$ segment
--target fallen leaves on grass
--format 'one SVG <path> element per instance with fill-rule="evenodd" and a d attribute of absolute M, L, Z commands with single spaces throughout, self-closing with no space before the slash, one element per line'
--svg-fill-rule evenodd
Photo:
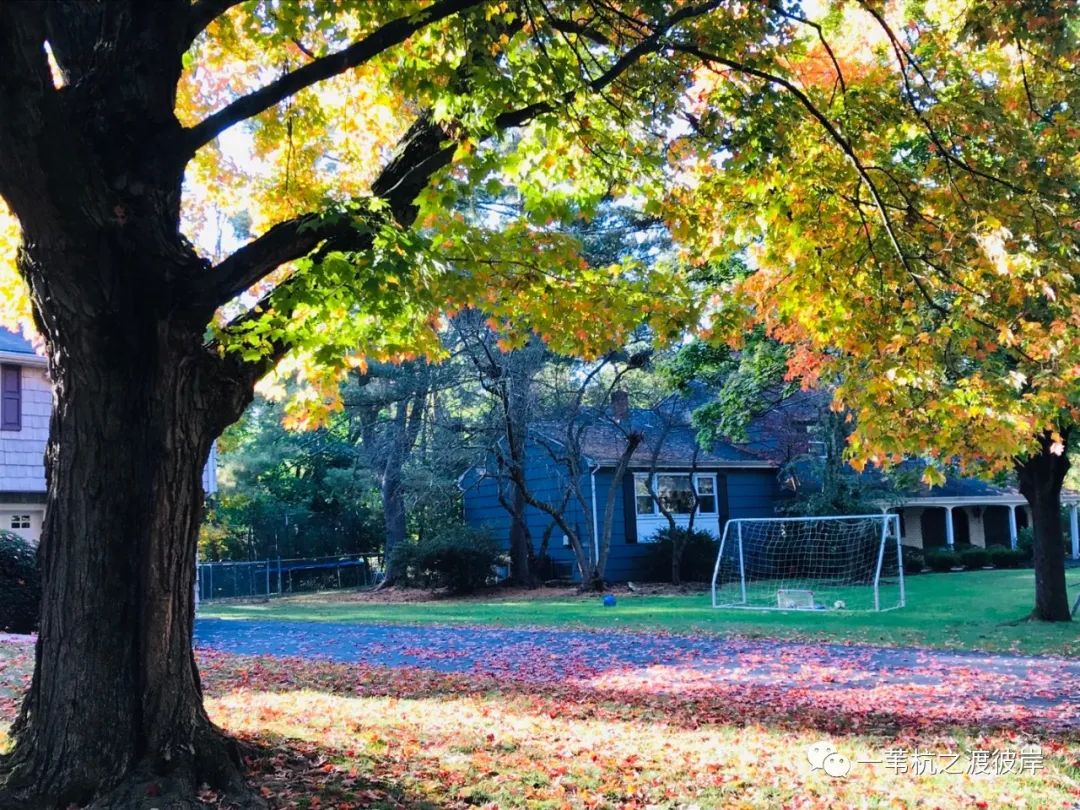
<path fill-rule="evenodd" d="M 444 673 L 422 668 L 397 669 L 306 660 L 238 659 L 219 654 L 202 655 L 213 717 L 231 730 L 255 741 L 272 740 L 308 765 L 294 768 L 286 791 L 273 793 L 283 807 L 302 807 L 308 793 L 344 807 L 678 808 L 924 806 L 1070 807 L 1080 795 L 1072 774 L 1076 739 L 1027 721 L 1026 727 L 982 731 L 977 711 L 957 726 L 955 714 L 891 716 L 871 700 L 817 705 L 782 687 L 750 683 L 719 689 L 660 688 L 629 682 L 603 684 L 570 678 L 540 683 L 529 672 L 517 680 L 506 673 Z M 805 749 L 826 736 L 851 759 L 879 757 L 887 749 L 947 751 L 1017 751 L 1025 745 L 1041 745 L 1044 767 L 1036 773 L 922 775 L 894 773 L 878 765 L 858 765 L 841 781 L 809 768 Z"/>
<path fill-rule="evenodd" d="M 748 647 L 719 683 L 697 654 L 682 661 L 601 671 L 584 663 L 556 673 L 549 659 L 509 666 L 495 653 L 462 671 L 440 671 L 430 666 L 391 667 L 295 658 L 247 657 L 203 651 L 199 655 L 212 719 L 253 745 L 248 776 L 274 807 L 310 810 L 374 808 L 615 808 L 643 810 L 647 808 L 1071 807 L 1080 799 L 1077 781 L 1077 728 L 1039 704 L 1008 718 L 989 700 L 965 701 L 960 691 L 940 691 L 938 679 L 920 679 L 924 671 L 908 673 L 909 692 L 897 697 L 864 678 L 859 668 L 828 660 L 800 662 L 753 658 L 760 650 Z M 877 758 L 889 748 L 940 752 L 1017 751 L 1029 744 L 1042 746 L 1042 768 L 1031 773 L 916 775 L 856 762 L 847 778 L 832 778 L 808 764 L 806 749 L 826 738 L 848 759 Z M 32 660 L 22 656 L 0 660 L 0 683 L 9 693 L 25 685 Z M 986 695 L 986 671 L 961 672 L 970 689 Z M 1037 688 L 1049 701 L 1062 685 L 1039 681 Z M 432 662 L 463 663 L 434 649 Z M 0 704 L 5 719 L 14 717 L 14 701 Z M 1017 686 L 1006 680 L 1001 695 Z M 920 699 L 929 711 L 916 711 Z"/>

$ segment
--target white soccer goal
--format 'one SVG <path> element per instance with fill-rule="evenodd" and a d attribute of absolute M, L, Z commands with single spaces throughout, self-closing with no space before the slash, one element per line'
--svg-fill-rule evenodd
<path fill-rule="evenodd" d="M 732 519 L 726 523 L 712 579 L 712 606 L 778 610 L 881 611 L 904 607 L 905 596 L 898 515 L 872 515 L 789 518 Z"/>

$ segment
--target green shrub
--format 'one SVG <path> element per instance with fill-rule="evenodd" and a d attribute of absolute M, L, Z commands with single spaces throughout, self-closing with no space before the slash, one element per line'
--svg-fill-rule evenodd
<path fill-rule="evenodd" d="M 36 546 L 10 531 L 0 530 L 0 631 L 18 633 L 28 633 L 37 629 L 41 597 L 41 585 Z"/>
<path fill-rule="evenodd" d="M 663 582 L 671 582 L 672 560 L 675 537 L 685 543 L 681 560 L 680 573 L 682 582 L 711 582 L 720 543 L 709 533 L 701 530 L 688 531 L 684 528 L 678 527 L 673 532 L 670 527 L 663 527 L 657 531 L 649 541 L 648 564 L 649 580 Z"/>
<path fill-rule="evenodd" d="M 921 573 L 925 565 L 925 555 L 922 549 L 913 546 L 905 545 L 901 545 L 904 574 L 916 574 Z"/>
<path fill-rule="evenodd" d="M 1023 527 L 1018 529 L 1017 534 L 1017 550 L 1022 553 L 1024 564 L 1033 564 L 1033 556 L 1034 535 L 1032 527 Z"/>
<path fill-rule="evenodd" d="M 989 553 L 986 549 L 976 546 L 970 546 L 959 553 L 961 562 L 966 569 L 971 570 L 978 570 L 990 564 L 991 558 Z"/>
<path fill-rule="evenodd" d="M 404 544 L 395 551 L 395 562 L 405 579 L 405 584 L 422 587 L 443 587 L 454 593 L 467 593 L 494 580 L 494 567 L 503 561 L 504 554 L 488 533 L 462 525 L 448 527 L 421 542 Z"/>
<path fill-rule="evenodd" d="M 946 572 L 961 564 L 960 555 L 952 551 L 945 549 L 939 549 L 926 554 L 925 559 L 926 565 L 932 570 L 938 572 Z"/>
<path fill-rule="evenodd" d="M 1003 546 L 992 546 L 988 548 L 991 564 L 1000 569 L 1014 569 L 1023 567 L 1026 561 L 1026 556 L 1024 551 Z"/>

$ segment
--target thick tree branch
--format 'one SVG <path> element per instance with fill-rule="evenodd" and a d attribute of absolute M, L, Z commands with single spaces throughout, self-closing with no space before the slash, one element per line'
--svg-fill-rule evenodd
<path fill-rule="evenodd" d="M 306 255 L 329 239 L 335 240 L 324 249 L 360 250 L 368 246 L 357 232 L 346 233 L 340 226 L 319 226 L 317 215 L 308 214 L 275 226 L 219 264 L 211 273 L 207 296 L 217 305 L 223 304 L 254 284 L 280 265 Z M 447 131 L 428 115 L 422 115 L 401 140 L 391 160 L 372 186 L 372 193 L 386 201 L 395 220 L 402 226 L 409 226 L 415 217 L 414 201 L 436 172 L 448 164 L 455 148 Z M 628 50 L 605 71 L 581 87 L 570 90 L 555 99 L 544 100 L 502 113 L 495 118 L 492 133 L 521 126 L 536 117 L 571 103 L 584 92 L 596 92 L 608 86 L 643 57 L 660 49 L 669 30 L 682 21 L 705 14 L 718 6 L 722 0 L 710 1 L 684 8 L 662 21 L 653 33 Z"/>
<path fill-rule="evenodd" d="M 187 50 L 198 36 L 215 20 L 231 8 L 244 0 L 198 0 L 191 6 L 183 50 Z"/>
<path fill-rule="evenodd" d="M 206 279 L 202 296 L 210 305 L 219 306 L 233 299 L 281 265 L 310 254 L 317 249 L 357 251 L 371 247 L 371 235 L 358 230 L 348 223 L 324 221 L 318 214 L 309 213 L 278 224 L 236 251 L 211 270 Z M 391 159 L 373 184 L 372 193 L 388 204 L 391 215 L 403 228 L 411 225 L 416 213 L 412 203 L 435 173 L 449 163 L 455 147 L 449 143 L 443 129 L 425 114 L 416 121 L 401 139 Z"/>
<path fill-rule="evenodd" d="M 352 229 L 346 232 L 339 223 L 322 228 L 315 215 L 309 214 L 276 226 L 228 258 L 208 274 L 207 295 L 222 305 L 282 264 L 309 254 L 316 249 L 322 252 L 337 250 L 357 252 L 371 248 L 372 232 Z M 400 142 L 392 158 L 372 186 L 373 195 L 387 202 L 391 217 L 401 227 L 410 227 L 418 213 L 414 201 L 436 173 L 450 163 L 456 146 L 447 127 L 436 123 L 429 114 L 423 114 L 413 125 Z M 723 4 L 723 0 L 708 0 L 702 3 L 685 7 L 658 22 L 651 33 L 621 55 L 603 73 L 555 97 L 503 112 L 495 117 L 488 135 L 522 126 L 537 117 L 572 104 L 579 96 L 600 91 L 611 84 L 646 56 L 669 46 L 668 34 L 680 23 L 706 14 Z M 262 299 L 257 307 L 240 316 L 229 326 L 240 326 L 264 312 L 273 310 L 278 291 L 289 286 L 289 279 Z M 290 348 L 282 342 L 266 359 L 249 364 L 254 381 L 270 370 Z"/>
<path fill-rule="evenodd" d="M 253 117 L 302 90 L 360 65 L 407 39 L 419 30 L 469 8 L 481 5 L 485 0 L 439 0 L 422 11 L 392 20 L 346 48 L 319 58 L 287 74 L 260 89 L 241 97 L 184 132 L 182 138 L 182 156 L 188 158 L 201 147 L 235 124 Z"/>
<path fill-rule="evenodd" d="M 47 102 L 53 91 L 50 73 L 44 50 L 45 36 L 45 6 L 34 2 L 0 3 L 0 77 L 0 156 L 0 194 L 17 214 L 24 213 L 28 207 L 46 195 L 48 183 L 36 154 L 36 140 L 46 128 Z"/>

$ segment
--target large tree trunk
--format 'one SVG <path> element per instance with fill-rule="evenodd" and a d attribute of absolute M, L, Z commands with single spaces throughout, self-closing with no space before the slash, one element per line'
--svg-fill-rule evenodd
<path fill-rule="evenodd" d="M 1067 596 L 1064 558 L 1064 539 L 1061 521 L 1061 492 L 1065 476 L 1069 468 L 1069 461 L 1066 453 L 1057 454 L 1051 451 L 1052 437 L 1045 435 L 1040 438 L 1041 452 L 1016 462 L 1021 492 L 1030 504 L 1032 516 L 1034 568 L 1035 572 L 1035 604 L 1032 617 L 1044 621 L 1070 621 L 1071 615 Z"/>
<path fill-rule="evenodd" d="M 207 718 L 192 649 L 196 542 L 203 501 L 201 474 L 211 444 L 222 427 L 248 400 L 243 392 L 227 401 L 198 364 L 200 333 L 177 339 L 163 322 L 68 330 L 64 346 L 50 345 L 51 369 L 57 392 L 47 457 L 48 502 L 40 549 L 44 593 L 34 676 L 16 725 L 6 790 L 26 806 L 63 806 L 96 800 L 95 807 L 167 806 L 168 796 L 193 796 L 202 782 L 243 791 L 236 749 Z"/>

